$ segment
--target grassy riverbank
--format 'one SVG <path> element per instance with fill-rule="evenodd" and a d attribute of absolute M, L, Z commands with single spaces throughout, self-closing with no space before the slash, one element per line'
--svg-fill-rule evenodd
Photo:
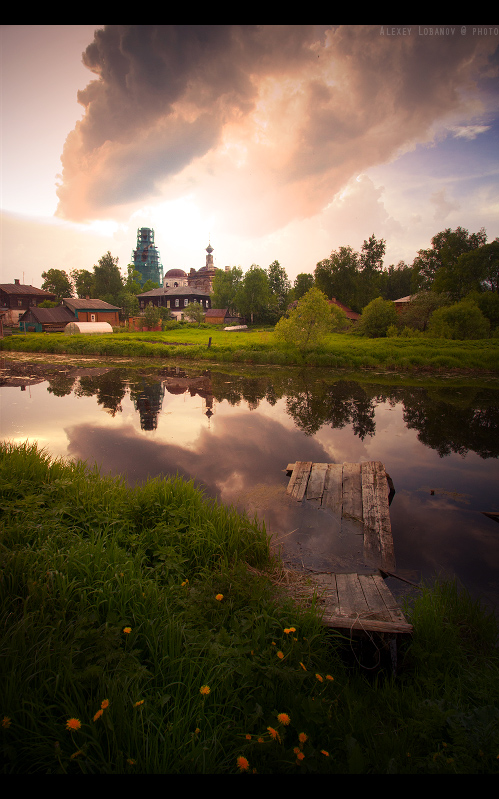
<path fill-rule="evenodd" d="M 238 363 L 288 365 L 305 365 L 336 368 L 378 368 L 403 371 L 426 370 L 436 372 L 444 370 L 471 370 L 487 372 L 499 372 L 499 339 L 485 339 L 461 341 L 420 337 L 411 338 L 401 337 L 371 339 L 352 334 L 329 334 L 322 346 L 306 353 L 278 342 L 272 329 L 253 328 L 246 331 L 228 332 L 206 325 L 200 328 L 189 325 L 161 333 L 131 333 L 123 332 L 100 336 L 45 334 L 12 335 L 0 340 L 0 349 L 4 351 L 29 352 L 43 352 L 73 356 L 140 357 L 156 359 L 178 359 L 224 363 Z"/>
<path fill-rule="evenodd" d="M 280 588 L 282 569 L 271 554 L 266 530 L 257 522 L 205 498 L 192 484 L 178 479 L 153 480 L 134 488 L 80 464 L 53 460 L 34 446 L 2 444 L 0 451 L 1 538 L 0 619 L 1 704 L 0 753 L 2 774 L 57 773 L 235 773 L 241 770 L 260 773 L 495 773 L 499 771 L 499 664 L 496 620 L 449 583 L 423 589 L 412 610 L 408 609 L 415 635 L 400 648 L 401 670 L 395 679 L 388 668 L 373 669 L 378 651 L 357 646 L 321 626 L 318 605 L 304 606 Z"/>

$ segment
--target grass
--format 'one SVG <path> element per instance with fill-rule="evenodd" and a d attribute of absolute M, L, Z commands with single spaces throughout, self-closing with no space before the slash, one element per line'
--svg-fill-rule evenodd
<path fill-rule="evenodd" d="M 52 334 L 31 334 L 10 336 L 0 340 L 0 349 L 5 351 L 58 353 L 67 355 L 150 358 L 163 360 L 174 359 L 228 363 L 290 365 L 304 365 L 333 368 L 377 368 L 411 371 L 474 370 L 488 372 L 499 372 L 499 338 L 460 341 L 425 337 L 396 337 L 371 339 L 354 334 L 329 334 L 321 347 L 305 352 L 277 342 L 272 328 L 251 328 L 247 331 L 227 332 L 210 325 L 200 327 L 186 325 L 163 333 L 140 333 L 120 332 L 105 336 L 95 336 Z"/>
<path fill-rule="evenodd" d="M 414 626 L 414 636 L 400 647 L 401 670 L 395 678 L 384 659 L 380 670 L 371 669 L 373 645 L 358 644 L 323 627 L 314 591 L 271 556 L 266 529 L 248 517 L 205 498 L 192 484 L 173 477 L 129 488 L 120 478 L 104 477 L 84 464 L 52 460 L 34 445 L 2 443 L 0 451 L 1 531 L 0 546 L 0 654 L 2 689 L 0 713 L 0 769 L 3 774 L 249 773 L 497 773 L 499 769 L 499 667 L 496 619 L 451 582 L 422 587 L 421 595 L 406 612 Z"/>

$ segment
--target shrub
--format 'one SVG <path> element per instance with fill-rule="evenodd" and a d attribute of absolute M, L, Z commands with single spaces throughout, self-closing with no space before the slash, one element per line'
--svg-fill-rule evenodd
<path fill-rule="evenodd" d="M 468 300 L 463 300 L 453 305 L 437 309 L 431 316 L 428 329 L 429 334 L 436 337 L 455 339 L 476 339 L 488 337 L 490 330 L 490 322 L 483 314 L 475 302 Z"/>
<path fill-rule="evenodd" d="M 371 337 L 386 337 L 389 326 L 395 326 L 397 322 L 397 314 L 395 306 L 393 302 L 388 300 L 383 300 L 380 296 L 370 302 L 363 310 L 359 322 L 359 331 L 364 335 Z"/>

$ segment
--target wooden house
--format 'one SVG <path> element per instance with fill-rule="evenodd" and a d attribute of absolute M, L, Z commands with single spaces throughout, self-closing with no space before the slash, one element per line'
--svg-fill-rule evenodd
<path fill-rule="evenodd" d="M 21 284 L 17 278 L 13 284 L 0 284 L 0 309 L 2 312 L 4 326 L 17 326 L 20 318 L 30 307 L 37 306 L 45 300 L 56 301 L 56 295 L 38 288 L 28 285 Z"/>
<path fill-rule="evenodd" d="M 329 301 L 329 305 L 335 305 L 345 312 L 348 320 L 355 322 L 360 319 L 360 314 L 354 311 L 339 301 L 334 297 Z"/>
<path fill-rule="evenodd" d="M 67 324 L 75 319 L 74 314 L 67 308 L 63 306 L 52 308 L 40 308 L 33 305 L 19 317 L 19 326 L 22 331 L 27 332 L 63 332 Z"/>
<path fill-rule="evenodd" d="M 85 299 L 65 298 L 62 301 L 63 305 L 73 313 L 73 319 L 69 321 L 90 322 L 107 322 L 112 326 L 119 326 L 119 313 L 121 309 L 102 300 L 86 298 Z"/>
<path fill-rule="evenodd" d="M 173 316 L 181 320 L 185 309 L 190 303 L 199 302 L 205 311 L 209 310 L 211 305 L 211 299 L 210 294 L 206 291 L 188 286 L 176 286 L 178 287 L 158 288 L 137 295 L 141 309 L 145 309 L 148 304 L 152 304 L 159 307 L 168 308 Z"/>

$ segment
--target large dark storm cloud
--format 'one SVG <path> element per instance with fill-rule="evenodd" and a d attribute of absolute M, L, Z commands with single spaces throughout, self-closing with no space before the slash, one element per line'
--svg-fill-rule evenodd
<path fill-rule="evenodd" d="M 409 36 L 385 36 L 379 26 L 133 26 L 111 25 L 97 31 L 83 54 L 83 62 L 97 77 L 77 95 L 86 112 L 65 141 L 62 180 L 58 190 L 60 216 L 77 221 L 112 215 L 119 207 L 146 202 L 166 191 L 170 182 L 182 175 L 193 187 L 203 173 L 212 188 L 215 174 L 221 197 L 232 197 L 236 190 L 240 204 L 258 201 L 261 212 L 254 224 L 279 225 L 294 217 L 311 215 L 325 206 L 353 174 L 394 157 L 399 150 L 432 138 L 436 121 L 464 121 L 481 112 L 473 94 L 478 77 L 489 74 L 496 42 L 491 37 L 418 35 L 416 25 Z"/>

